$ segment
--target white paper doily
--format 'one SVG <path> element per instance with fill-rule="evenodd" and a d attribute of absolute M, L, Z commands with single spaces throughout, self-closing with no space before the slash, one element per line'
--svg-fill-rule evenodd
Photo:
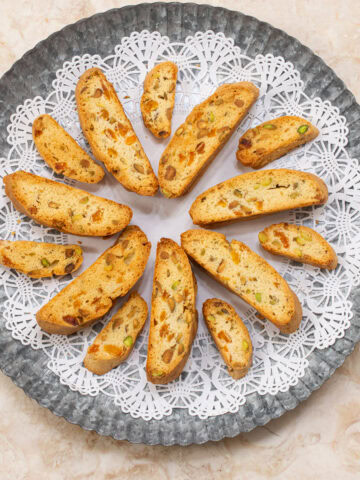
<path fill-rule="evenodd" d="M 188 210 L 194 198 L 208 187 L 247 170 L 236 163 L 235 154 L 240 133 L 266 120 L 285 114 L 295 114 L 307 118 L 318 126 L 320 134 L 316 140 L 272 164 L 271 168 L 285 167 L 314 172 L 328 184 L 329 200 L 325 206 L 288 212 L 220 228 L 230 238 L 238 238 L 262 255 L 284 276 L 297 294 L 303 306 L 304 318 L 298 331 L 288 336 L 281 335 L 273 325 L 257 317 L 256 312 L 197 269 L 199 328 L 190 357 L 180 378 L 170 384 L 156 387 L 147 383 L 145 372 L 147 327 L 141 336 L 127 362 L 100 378 L 86 370 L 82 363 L 87 347 L 114 310 L 96 325 L 69 337 L 45 334 L 35 322 L 35 312 L 70 281 L 71 277 L 34 280 L 12 270 L 1 268 L 0 275 L 7 297 L 0 311 L 13 337 L 31 348 L 43 350 L 49 358 L 48 366 L 69 388 L 85 395 L 107 394 L 121 410 L 146 420 L 158 419 L 171 414 L 173 408 L 187 408 L 190 414 L 202 418 L 237 411 L 249 393 L 270 394 L 286 391 L 302 377 L 308 364 L 307 356 L 316 348 L 326 348 L 343 336 L 352 316 L 349 292 L 360 280 L 360 175 L 357 161 L 348 157 L 346 150 L 348 128 L 337 108 L 319 98 L 311 99 L 305 95 L 299 73 L 281 57 L 257 55 L 254 59 L 243 55 L 232 39 L 211 31 L 188 37 L 184 43 L 175 43 L 156 32 L 142 31 L 124 39 L 108 57 L 86 55 L 74 58 L 57 71 L 51 94 L 46 99 L 39 97 L 26 100 L 11 117 L 8 140 L 11 148 L 7 158 L 1 159 L 0 176 L 22 169 L 51 178 L 56 177 L 39 156 L 32 141 L 31 128 L 34 117 L 49 112 L 89 152 L 82 135 L 75 108 L 74 91 L 78 77 L 88 68 L 98 65 L 113 83 L 155 170 L 167 142 L 157 140 L 143 127 L 139 107 L 142 84 L 147 71 L 160 61 L 172 60 L 180 67 L 173 122 L 173 132 L 194 105 L 212 93 L 219 84 L 250 80 L 260 88 L 260 98 L 242 124 L 190 194 L 181 199 L 167 200 L 159 194 L 153 198 L 143 197 L 127 192 L 108 174 L 100 185 L 76 185 L 94 193 L 130 205 L 134 212 L 133 222 L 143 229 L 152 243 L 152 253 L 144 275 L 136 287 L 150 305 L 153 266 L 157 241 L 164 235 L 179 241 L 179 234 L 192 226 Z M 235 382 L 228 374 L 222 360 L 203 324 L 201 307 L 206 298 L 217 296 L 231 302 L 248 325 L 254 346 L 253 366 L 245 378 Z M 273 257 L 259 248 L 256 234 L 264 227 L 278 221 L 288 221 L 313 227 L 331 242 L 339 257 L 339 267 L 330 272 Z M 81 241 L 86 259 L 80 273 L 114 240 L 71 236 L 40 226 L 15 210 L 2 189 L 0 209 L 0 238 L 41 240 L 61 243 Z M 60 177 L 61 181 L 73 185 L 77 183 Z M 114 309 L 122 303 L 120 298 Z"/>

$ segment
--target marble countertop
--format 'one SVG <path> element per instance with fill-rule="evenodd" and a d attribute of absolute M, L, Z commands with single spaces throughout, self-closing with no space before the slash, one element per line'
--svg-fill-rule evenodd
<path fill-rule="evenodd" d="M 170 447 L 136 445 L 101 437 L 95 433 L 85 431 L 58 418 L 29 398 L 6 377 L 0 373 L 0 480 L 83 480 L 87 479 L 128 480 L 146 479 L 167 480 L 238 480 L 289 479 L 344 480 L 360 478 L 360 347 L 353 353 L 326 384 L 295 410 L 255 431 L 216 443 L 210 442 L 202 446 Z M 201 3 L 222 6 L 254 16 L 284 30 L 312 49 L 330 65 L 360 101 L 360 0 L 197 0 Z M 0 0 L 0 74 L 4 73 L 19 57 L 39 41 L 68 24 L 101 11 L 139 2 L 132 0 Z"/>

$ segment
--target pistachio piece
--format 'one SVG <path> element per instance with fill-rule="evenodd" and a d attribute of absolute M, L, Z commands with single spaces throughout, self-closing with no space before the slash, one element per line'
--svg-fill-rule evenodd
<path fill-rule="evenodd" d="M 306 133 L 309 128 L 309 126 L 307 125 L 301 125 L 297 130 L 298 133 L 302 135 L 302 134 Z"/>
<path fill-rule="evenodd" d="M 159 370 L 153 370 L 151 373 L 152 376 L 155 377 L 160 377 L 164 375 L 164 372 L 163 372 Z"/>
<path fill-rule="evenodd" d="M 272 130 L 277 128 L 276 125 L 272 124 L 265 124 L 264 123 L 263 128 L 270 130 Z"/>
<path fill-rule="evenodd" d="M 210 112 L 209 115 L 209 120 L 210 122 L 214 122 L 215 120 L 215 116 L 213 112 Z"/>
<path fill-rule="evenodd" d="M 277 304 L 279 301 L 278 297 L 277 297 L 273 295 L 269 295 L 270 299 L 270 304 L 273 305 Z"/>
<path fill-rule="evenodd" d="M 261 303 L 262 299 L 262 294 L 260 292 L 256 292 L 258 293 L 255 293 L 255 298 L 258 303 Z"/>
<path fill-rule="evenodd" d="M 213 322 L 217 321 L 216 320 L 216 317 L 214 315 L 210 314 L 209 316 L 208 314 L 208 319 Z"/>
<path fill-rule="evenodd" d="M 169 165 L 166 168 L 165 175 L 165 179 L 168 180 L 173 180 L 176 175 L 176 170 L 173 166 Z"/>
<path fill-rule="evenodd" d="M 75 215 L 71 216 L 71 220 L 72 222 L 76 222 L 82 219 L 84 217 L 80 214 Z"/>
<path fill-rule="evenodd" d="M 123 342 L 126 347 L 131 347 L 133 344 L 133 340 L 132 336 L 127 336 L 124 340 L 124 342 Z"/>
<path fill-rule="evenodd" d="M 260 184 L 258 183 L 254 185 L 254 190 L 256 190 L 260 188 Z"/>
<path fill-rule="evenodd" d="M 280 241 L 275 239 L 274 241 L 273 239 L 272 243 L 271 241 L 272 245 L 279 247 L 281 247 L 281 245 Z"/>
<path fill-rule="evenodd" d="M 73 263 L 68 264 L 65 268 L 65 272 L 67 273 L 71 273 L 74 270 L 75 266 L 75 264 Z"/>
<path fill-rule="evenodd" d="M 260 232 L 258 235 L 258 236 L 260 243 L 266 243 L 268 241 L 268 237 L 267 236 L 264 232 Z"/>
<path fill-rule="evenodd" d="M 295 241 L 301 246 L 304 246 L 306 242 L 305 239 L 300 236 L 296 236 L 298 237 L 295 237 Z"/>
<path fill-rule="evenodd" d="M 242 342 L 242 348 L 246 353 L 249 349 L 249 343 L 244 339 Z"/>
<path fill-rule="evenodd" d="M 290 194 L 290 198 L 293 199 L 295 199 L 300 196 L 300 193 L 298 192 L 294 192 Z"/>
<path fill-rule="evenodd" d="M 261 182 L 261 185 L 264 186 L 269 186 L 271 184 L 272 180 L 272 178 L 270 177 L 266 177 L 268 178 L 264 178 Z"/>
<path fill-rule="evenodd" d="M 82 200 L 81 198 L 79 202 L 80 204 L 84 204 L 88 203 L 89 199 L 89 197 L 87 196 L 85 197 L 83 197 Z"/>
<path fill-rule="evenodd" d="M 300 233 L 300 236 L 306 241 L 310 241 L 312 240 L 312 236 L 311 233 L 304 230 L 303 229 Z"/>
<path fill-rule="evenodd" d="M 175 281 L 172 285 L 171 288 L 176 291 L 180 283 L 180 280 Z"/>
<path fill-rule="evenodd" d="M 49 261 L 45 258 L 42 258 L 41 260 L 41 264 L 45 267 L 49 267 L 50 265 Z"/>
<path fill-rule="evenodd" d="M 294 252 L 296 255 L 296 256 L 300 258 L 301 256 L 302 258 L 302 253 L 301 249 L 295 249 Z"/>
<path fill-rule="evenodd" d="M 242 190 L 236 189 L 233 191 L 234 195 L 235 195 L 240 198 L 244 197 L 243 196 L 242 192 L 240 191 Z"/>
<path fill-rule="evenodd" d="M 162 355 L 162 359 L 164 363 L 169 364 L 171 361 L 173 356 L 174 350 L 172 349 L 167 349 Z"/>
<path fill-rule="evenodd" d="M 202 257 L 205 253 L 205 248 L 203 248 L 200 253 Z"/>
<path fill-rule="evenodd" d="M 113 270 L 113 265 L 111 264 L 107 265 L 105 265 L 104 268 L 105 271 L 109 271 L 108 272 Z"/>
<path fill-rule="evenodd" d="M 82 255 L 82 249 L 80 247 L 76 247 L 75 251 L 77 255 Z"/>

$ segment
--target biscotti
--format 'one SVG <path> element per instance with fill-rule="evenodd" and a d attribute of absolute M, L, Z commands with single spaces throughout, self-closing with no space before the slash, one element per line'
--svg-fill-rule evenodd
<path fill-rule="evenodd" d="M 245 376 L 252 364 L 252 342 L 247 328 L 233 307 L 224 301 L 216 298 L 212 298 L 207 300 L 203 305 L 203 315 L 207 326 L 217 346 L 222 357 L 228 368 L 229 374 L 235 379 L 239 379 Z"/>
<path fill-rule="evenodd" d="M 129 226 L 122 232 L 114 246 L 106 250 L 90 267 L 77 277 L 37 312 L 36 319 L 40 327 L 48 333 L 61 334 L 67 335 L 73 333 L 90 325 L 107 313 L 112 306 L 114 300 L 118 297 L 125 296 L 142 275 L 149 257 L 151 245 L 148 241 L 146 235 L 136 226 Z"/>
<path fill-rule="evenodd" d="M 109 172 L 128 190 L 141 195 L 150 196 L 155 195 L 158 189 L 158 182 L 150 163 L 128 117 L 125 112 L 112 84 L 108 81 L 102 71 L 97 68 L 90 68 L 80 78 L 76 87 L 76 100 L 81 127 L 95 157 L 104 163 Z"/>
<path fill-rule="evenodd" d="M 193 109 L 185 121 L 176 131 L 160 159 L 158 176 L 161 190 L 164 196 L 171 198 L 180 196 L 186 193 L 194 182 L 225 144 L 258 97 L 259 91 L 256 86 L 248 82 L 242 82 L 231 84 L 224 84 L 217 89 L 214 94 Z"/>
<path fill-rule="evenodd" d="M 50 115 L 45 114 L 36 118 L 33 123 L 32 132 L 34 142 L 41 156 L 50 167 L 57 173 L 78 181 L 88 183 L 97 183 L 101 181 L 104 176 L 105 172 L 77 143 Z"/>
<path fill-rule="evenodd" d="M 37 222 L 43 225 L 58 229 L 63 232 L 79 235 L 90 236 L 107 236 L 119 232 L 128 225 L 132 217 L 132 210 L 127 206 L 94 195 L 82 190 L 42 177 L 23 171 L 18 171 L 4 177 L 5 191 L 17 210 L 32 218 Z"/>
<path fill-rule="evenodd" d="M 262 315 L 279 328 L 282 333 L 290 333 L 295 331 L 301 322 L 302 314 L 302 308 L 296 296 L 285 281 L 272 266 L 243 243 L 235 240 L 229 243 L 223 234 L 211 231 L 198 229 L 199 230 L 188 230 L 181 235 L 181 244 L 188 255 L 218 281 L 253 307 Z"/>
<path fill-rule="evenodd" d="M 173 62 L 167 61 L 156 65 L 146 76 L 144 83 L 144 92 L 141 98 L 140 107 L 145 126 L 158 138 L 167 138 L 171 133 L 171 124 L 172 116 L 175 100 L 176 85 L 178 68 Z"/>
<path fill-rule="evenodd" d="M 151 317 L 146 370 L 148 380 L 155 384 L 165 384 L 177 378 L 183 370 L 191 350 L 192 343 L 197 330 L 197 315 L 195 303 L 197 286 L 189 261 L 183 249 L 170 239 L 163 238 L 158 242 L 153 284 Z"/>
<path fill-rule="evenodd" d="M 76 271 L 81 265 L 83 260 L 82 249 L 77 245 L 62 245 L 30 241 L 14 241 L 0 240 L 0 263 L 5 266 L 19 271 L 27 275 L 32 278 L 39 278 L 50 277 L 54 275 L 65 275 Z"/>
<path fill-rule="evenodd" d="M 274 224 L 266 228 L 258 235 L 261 246 L 266 250 L 274 254 L 284 256 L 299 262 L 316 266 L 325 269 L 332 270 L 336 268 L 338 261 L 336 253 L 326 240 L 318 233 L 309 227 L 296 225 L 285 223 Z"/>
<path fill-rule="evenodd" d="M 252 218 L 285 210 L 323 204 L 327 201 L 328 193 L 326 185 L 320 178 L 313 174 L 295 170 L 281 169 L 272 169 L 246 173 L 232 178 L 210 188 L 198 196 L 192 204 L 189 212 L 194 224 L 206 226 L 212 224 Z"/>
<path fill-rule="evenodd" d="M 84 361 L 84 366 L 89 370 L 98 375 L 103 375 L 126 360 L 130 354 L 134 346 L 138 336 L 141 332 L 144 326 L 148 313 L 147 304 L 136 291 L 129 296 L 129 298 L 111 319 L 107 325 L 102 329 L 88 349 Z"/>
<path fill-rule="evenodd" d="M 319 130 L 308 121 L 303 118 L 295 116 L 285 116 L 267 121 L 249 130 L 240 138 L 237 153 L 237 158 L 243 165 L 258 169 L 281 157 L 296 148 L 312 140 L 318 136 Z"/>

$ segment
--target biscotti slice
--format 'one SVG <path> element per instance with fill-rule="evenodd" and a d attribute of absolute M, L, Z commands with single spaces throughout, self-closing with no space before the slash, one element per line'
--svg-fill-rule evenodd
<path fill-rule="evenodd" d="M 296 296 L 286 282 L 272 266 L 243 243 L 235 240 L 228 242 L 225 235 L 212 231 L 197 229 L 199 230 L 188 230 L 181 235 L 181 244 L 188 255 L 218 281 L 253 307 L 263 316 L 279 328 L 282 333 L 290 333 L 295 331 L 301 322 L 302 314 L 302 308 Z"/>
<path fill-rule="evenodd" d="M 259 91 L 256 86 L 248 82 L 241 82 L 232 84 L 225 84 L 219 87 L 214 94 L 193 109 L 182 125 L 178 128 L 165 150 L 160 160 L 158 176 L 162 193 L 169 198 L 178 197 L 186 193 L 197 178 L 213 159 L 225 144 L 258 97 Z"/>
<path fill-rule="evenodd" d="M 103 162 L 112 175 L 127 189 L 141 195 L 151 196 L 155 195 L 158 189 L 158 182 L 150 163 L 128 117 L 125 112 L 112 84 L 108 81 L 102 71 L 97 68 L 90 68 L 80 78 L 76 87 L 76 100 L 81 127 L 95 157 Z"/>
<path fill-rule="evenodd" d="M 296 225 L 285 223 L 274 224 L 266 228 L 258 235 L 261 246 L 266 250 L 273 254 L 287 257 L 299 262 L 316 266 L 325 269 L 332 270 L 336 268 L 338 261 L 336 253 L 326 240 L 318 233 L 309 227 Z"/>
<path fill-rule="evenodd" d="M 197 329 L 197 315 L 195 303 L 197 286 L 188 258 L 181 247 L 171 239 L 162 238 L 158 244 L 155 267 L 152 296 L 152 305 L 146 371 L 148 380 L 155 384 L 166 384 L 178 377 L 186 364 Z"/>
<path fill-rule="evenodd" d="M 299 208 L 307 206 L 324 204 L 328 197 L 328 191 L 325 183 L 318 177 L 310 173 L 295 170 L 281 169 L 272 169 L 246 173 L 229 179 L 210 188 L 198 196 L 192 204 L 189 212 L 194 224 L 206 226 L 212 224 L 252 218 L 285 210 Z"/>
<path fill-rule="evenodd" d="M 245 376 L 252 364 L 252 342 L 247 328 L 232 306 L 224 301 L 216 298 L 206 300 L 203 306 L 203 315 L 207 326 L 217 346 L 222 357 L 228 368 L 229 374 L 235 379 L 239 379 Z"/>
<path fill-rule="evenodd" d="M 83 260 L 82 249 L 77 245 L 62 245 L 29 241 L 14 241 L 0 240 L 0 263 L 5 266 L 19 271 L 27 275 L 32 278 L 39 278 L 50 277 L 54 275 L 65 275 L 75 271 L 81 266 Z"/>
<path fill-rule="evenodd" d="M 308 121 L 303 118 L 295 116 L 284 116 L 271 120 L 267 121 L 249 130 L 240 138 L 237 153 L 237 158 L 243 165 L 251 167 L 255 169 L 261 168 L 273 161 L 279 158 L 296 148 L 312 140 L 318 136 L 319 130 Z"/>
<path fill-rule="evenodd" d="M 50 115 L 45 114 L 36 118 L 33 123 L 32 131 L 35 144 L 41 156 L 50 167 L 57 173 L 81 182 L 90 183 L 97 183 L 101 181 L 104 176 L 105 172 L 77 143 Z"/>
<path fill-rule="evenodd" d="M 175 95 L 178 67 L 172 62 L 168 61 L 156 65 L 146 76 L 144 83 L 144 92 L 141 98 L 140 106 L 143 119 L 145 125 L 157 138 L 167 138 L 171 133 L 171 123 L 173 110 L 175 102 Z"/>
<path fill-rule="evenodd" d="M 39 176 L 23 171 L 18 171 L 4 177 L 5 191 L 17 210 L 32 218 L 40 224 L 54 228 L 64 232 L 82 236 L 106 236 L 114 234 L 120 231 L 128 225 L 132 217 L 132 210 L 127 206 L 94 195 L 82 190 Z"/>
<path fill-rule="evenodd" d="M 94 341 L 88 349 L 84 361 L 84 366 L 89 370 L 98 375 L 103 375 L 126 360 L 130 354 L 134 346 L 138 336 L 141 332 L 145 324 L 148 313 L 148 308 L 146 303 L 138 293 L 135 292 L 130 295 L 128 299 L 97 336 Z"/>
<path fill-rule="evenodd" d="M 146 235 L 136 226 L 129 226 L 122 232 L 114 246 L 106 250 L 90 267 L 77 277 L 37 312 L 36 319 L 40 327 L 48 333 L 61 334 L 67 335 L 73 333 L 90 325 L 107 313 L 112 306 L 114 300 L 118 297 L 125 296 L 142 275 L 149 257 L 151 245 L 148 241 Z"/>

